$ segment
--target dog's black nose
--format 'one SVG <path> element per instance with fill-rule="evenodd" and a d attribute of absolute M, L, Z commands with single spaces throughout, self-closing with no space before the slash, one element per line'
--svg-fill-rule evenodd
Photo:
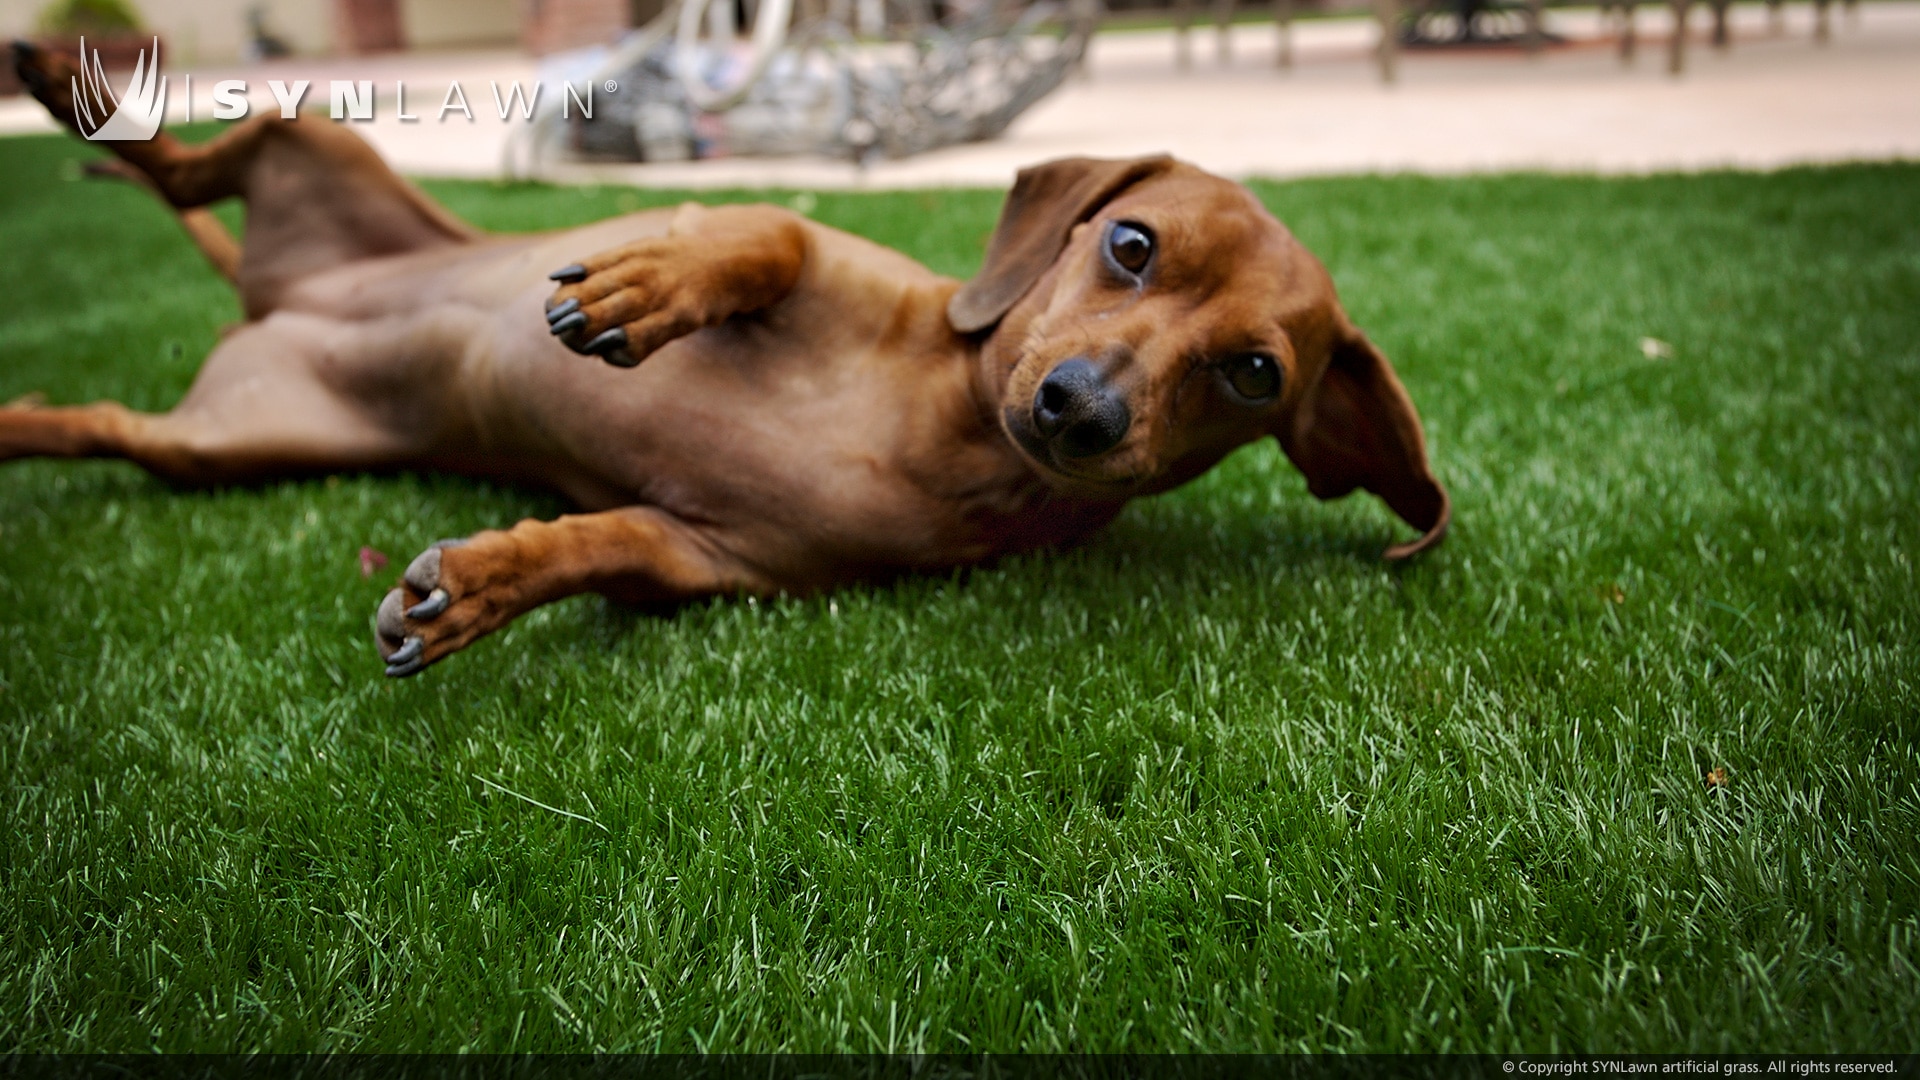
<path fill-rule="evenodd" d="M 1044 379 L 1035 396 L 1032 416 L 1038 432 L 1065 458 L 1093 457 L 1112 448 L 1124 438 L 1130 426 L 1130 413 L 1123 394 L 1109 384 L 1093 364 L 1079 357 L 1059 363 Z"/>

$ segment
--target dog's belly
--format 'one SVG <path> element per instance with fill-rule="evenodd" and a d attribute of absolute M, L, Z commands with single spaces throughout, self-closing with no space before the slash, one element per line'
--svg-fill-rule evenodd
<path fill-rule="evenodd" d="M 510 413 L 525 445 L 542 449 L 562 471 L 590 475 L 603 501 L 652 504 L 703 526 L 715 540 L 787 582 L 825 585 L 887 568 L 983 558 L 964 506 L 922 483 L 914 461 L 924 433 L 965 390 L 963 366 L 938 352 L 907 349 L 864 326 L 861 313 L 837 305 L 838 319 L 789 308 L 766 317 L 738 318 L 669 343 L 629 371 L 573 354 L 516 319 L 486 345 L 498 354 L 475 365 L 501 373 L 493 412 Z M 1002 466 L 1001 453 L 983 453 L 985 473 Z"/>

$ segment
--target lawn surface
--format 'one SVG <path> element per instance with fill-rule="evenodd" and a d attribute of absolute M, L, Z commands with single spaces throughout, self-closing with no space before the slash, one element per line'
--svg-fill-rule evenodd
<path fill-rule="evenodd" d="M 412 681 L 382 679 L 369 617 L 403 560 L 435 539 L 563 510 L 553 497 L 451 478 L 351 476 L 216 492 L 176 492 L 123 463 L 13 462 L 0 480 L 0 1049 L 1504 1050 L 1920 1050 L 1920 490 L 1920 166 L 1648 178 L 1338 179 L 1257 187 L 1332 270 L 1351 313 L 1391 355 L 1417 403 L 1458 516 L 1447 545 L 1404 569 L 1374 557 L 1405 529 L 1368 496 L 1321 505 L 1271 443 L 1245 448 L 1200 483 L 1134 507 L 1089 548 L 801 602 L 714 602 L 655 619 L 586 596 L 544 609 Z M 87 146 L 48 137 L 0 141 L 0 401 L 38 389 L 60 404 L 104 397 L 160 409 L 176 401 L 237 304 L 143 192 L 75 179 Z M 976 267 L 997 193 L 820 194 L 810 212 L 961 275 Z M 470 221 L 504 230 L 567 226 L 678 195 L 438 183 L 431 190 Z M 396 566 L 363 580 L 361 546 L 395 555 Z"/>

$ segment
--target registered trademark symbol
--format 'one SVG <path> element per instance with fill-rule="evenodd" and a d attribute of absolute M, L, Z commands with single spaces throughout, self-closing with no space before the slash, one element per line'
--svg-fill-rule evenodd
<path fill-rule="evenodd" d="M 617 80 L 609 79 L 604 83 L 604 91 L 610 94 L 617 92 L 618 88 Z"/>

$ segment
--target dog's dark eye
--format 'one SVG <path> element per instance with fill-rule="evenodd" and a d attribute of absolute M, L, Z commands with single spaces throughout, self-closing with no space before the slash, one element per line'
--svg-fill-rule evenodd
<path fill-rule="evenodd" d="M 1153 249 L 1153 238 L 1145 229 L 1132 223 L 1122 222 L 1113 225 L 1108 236 L 1108 249 L 1115 262 L 1130 273 L 1137 274 L 1144 270 L 1152 255 Z"/>
<path fill-rule="evenodd" d="M 1260 354 L 1245 354 L 1231 359 L 1223 365 L 1223 374 L 1233 392 L 1250 403 L 1258 403 L 1270 400 L 1278 393 L 1281 383 L 1281 369 L 1273 358 Z"/>

